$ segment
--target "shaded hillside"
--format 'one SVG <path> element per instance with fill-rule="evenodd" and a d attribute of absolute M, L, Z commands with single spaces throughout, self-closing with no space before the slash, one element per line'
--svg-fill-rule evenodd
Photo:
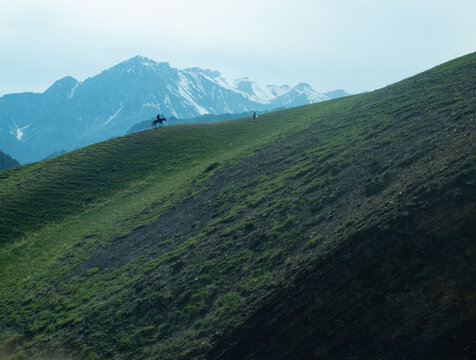
<path fill-rule="evenodd" d="M 0 170 L 1 170 L 17 166 L 21 165 L 20 164 L 20 163 L 7 154 L 0 150 Z"/>
<path fill-rule="evenodd" d="M 51 358 L 94 359 L 392 359 L 413 358 L 472 359 L 475 354 L 476 309 L 474 223 L 476 212 L 475 171 L 476 54 L 471 54 L 375 92 L 263 115 L 256 122 L 249 118 L 205 125 L 183 125 L 136 133 L 86 148 L 43 162 L 5 171 L 0 183 L 0 216 L 4 240 L 0 248 L 0 330 L 1 355 L 9 359 Z"/>

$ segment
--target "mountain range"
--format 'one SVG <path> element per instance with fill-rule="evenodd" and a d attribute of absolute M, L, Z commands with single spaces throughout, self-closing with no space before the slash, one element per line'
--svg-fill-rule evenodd
<path fill-rule="evenodd" d="M 0 149 L 24 163 L 40 160 L 63 149 L 70 150 L 124 134 L 136 123 L 149 119 L 158 113 L 179 118 L 190 118 L 206 114 L 216 114 L 235 113 L 270 110 L 275 108 L 290 107 L 313 103 L 348 94 L 341 90 L 323 94 L 316 92 L 308 83 L 300 83 L 294 87 L 287 85 L 269 85 L 265 86 L 250 78 L 231 80 L 224 78 L 219 72 L 196 67 L 180 70 L 172 67 L 166 62 L 157 62 L 141 56 L 136 56 L 108 69 L 93 77 L 80 81 L 68 76 L 57 81 L 43 93 L 30 93 L 8 94 L 0 98 Z"/>

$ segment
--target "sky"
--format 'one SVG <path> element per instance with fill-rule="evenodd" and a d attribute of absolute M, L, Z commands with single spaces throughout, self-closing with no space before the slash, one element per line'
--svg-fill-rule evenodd
<path fill-rule="evenodd" d="M 68 76 L 83 80 L 136 55 L 144 56 L 160 62 L 165 61 L 180 69 L 196 66 L 220 71 L 226 78 L 250 77 L 264 84 L 291 85 L 307 82 L 320 93 L 340 88 L 352 93 L 374 90 L 421 72 L 451 59 L 476 51 L 476 0 L 160 0 L 0 0 L 0 95 L 24 91 L 43 92 L 57 79 Z"/>

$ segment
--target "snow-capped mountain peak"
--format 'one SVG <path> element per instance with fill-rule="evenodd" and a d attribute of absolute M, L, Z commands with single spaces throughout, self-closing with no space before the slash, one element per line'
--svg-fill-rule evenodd
<path fill-rule="evenodd" d="M 300 94 L 303 95 L 313 103 L 316 102 L 327 100 L 329 99 L 327 96 L 317 92 L 307 83 L 301 82 L 295 87 L 294 87 L 293 91 L 295 91 Z"/>
<path fill-rule="evenodd" d="M 261 104 L 269 104 L 273 100 L 278 97 L 270 91 L 267 86 L 263 85 L 257 81 L 247 77 L 239 79 L 235 80 L 236 89 L 240 91 L 243 95 L 252 101 L 257 102 Z"/>
<path fill-rule="evenodd" d="M 140 56 L 135 56 L 116 65 L 107 70 L 103 71 L 103 73 L 114 73 L 133 74 L 131 75 L 146 73 L 166 73 L 171 71 L 172 69 L 168 62 L 157 62 L 153 60 L 146 57 Z"/>

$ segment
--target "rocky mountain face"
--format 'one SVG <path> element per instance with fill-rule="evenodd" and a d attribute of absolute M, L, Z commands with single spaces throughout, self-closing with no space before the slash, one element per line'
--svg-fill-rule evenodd
<path fill-rule="evenodd" d="M 79 81 L 71 77 L 66 77 L 59 80 L 43 93 L 26 93 L 5 95 L 0 100 L 0 141 L 3 150 L 9 153 L 23 163 L 40 160 L 62 149 L 69 150 L 114 137 L 122 135 L 136 123 L 149 119 L 158 113 L 179 118 L 190 118 L 206 114 L 220 114 L 270 110 L 282 107 L 292 107 L 326 100 L 333 97 L 318 93 L 305 83 L 300 83 L 296 87 L 271 85 L 265 86 L 254 80 L 247 78 L 232 80 L 226 79 L 217 71 L 195 68 L 180 70 L 172 67 L 166 62 L 159 63 L 144 57 L 136 56 L 84 81 Z"/>

